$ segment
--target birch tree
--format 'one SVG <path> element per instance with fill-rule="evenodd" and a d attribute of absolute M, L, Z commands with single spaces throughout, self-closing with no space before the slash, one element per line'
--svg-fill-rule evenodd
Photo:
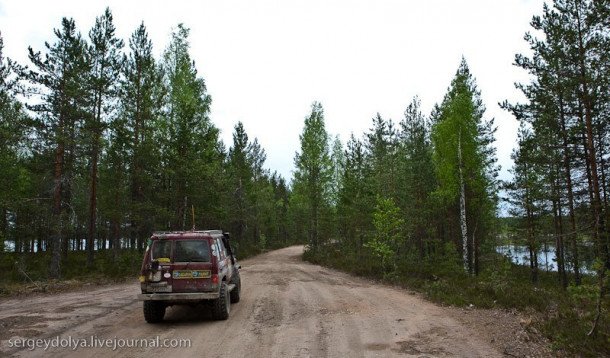
<path fill-rule="evenodd" d="M 450 206 L 458 204 L 458 221 L 460 238 L 458 247 L 462 247 L 463 264 L 466 271 L 478 274 L 478 247 L 490 226 L 490 218 L 495 215 L 496 200 L 495 196 L 497 169 L 495 165 L 495 149 L 492 145 L 494 131 L 493 120 L 485 121 L 483 117 L 485 110 L 474 80 L 464 58 L 462 61 L 443 101 L 436 109 L 432 133 L 432 141 L 439 185 L 435 194 Z"/>

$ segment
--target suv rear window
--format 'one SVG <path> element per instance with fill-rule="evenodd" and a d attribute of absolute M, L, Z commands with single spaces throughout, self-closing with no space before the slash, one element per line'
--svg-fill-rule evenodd
<path fill-rule="evenodd" d="M 210 261 L 209 249 L 208 242 L 203 240 L 179 240 L 175 241 L 174 256 L 174 262 L 206 262 Z"/>
<path fill-rule="evenodd" d="M 167 262 L 169 262 L 171 251 L 171 242 L 169 241 L 154 241 L 152 247 L 151 259 L 154 260 L 163 258 L 167 259 Z"/>

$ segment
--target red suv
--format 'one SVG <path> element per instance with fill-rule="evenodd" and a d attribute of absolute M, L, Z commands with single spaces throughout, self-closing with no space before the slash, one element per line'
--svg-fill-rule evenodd
<path fill-rule="evenodd" d="M 218 230 L 203 231 L 164 232 L 153 234 L 144 255 L 140 278 L 142 293 L 137 296 L 143 303 L 144 316 L 147 322 L 154 323 L 162 321 L 165 314 L 166 307 L 179 304 L 194 305 L 205 303 L 210 306 L 216 319 L 228 319 L 230 311 L 230 304 L 240 301 L 241 283 L 239 273 L 241 266 L 237 264 L 229 242 L 229 234 Z"/>

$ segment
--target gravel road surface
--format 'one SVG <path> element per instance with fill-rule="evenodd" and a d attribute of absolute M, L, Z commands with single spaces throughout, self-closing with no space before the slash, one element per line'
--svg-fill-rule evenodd
<path fill-rule="evenodd" d="M 138 281 L 112 285 L 85 287 L 73 292 L 33 295 L 28 297 L 4 299 L 0 303 L 0 356 L 31 357 L 186 357 L 472 357 L 499 357 L 504 355 L 489 340 L 450 313 L 451 309 L 440 307 L 404 290 L 393 288 L 301 261 L 303 246 L 296 246 L 266 253 L 242 262 L 242 300 L 231 307 L 231 317 L 226 321 L 214 321 L 204 309 L 175 306 L 168 309 L 163 324 L 146 324 L 142 312 L 142 303 L 136 300 L 139 289 Z"/>

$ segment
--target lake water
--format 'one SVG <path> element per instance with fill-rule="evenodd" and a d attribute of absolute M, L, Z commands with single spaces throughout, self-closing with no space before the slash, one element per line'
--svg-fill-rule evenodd
<path fill-rule="evenodd" d="M 519 265 L 530 266 L 530 254 L 527 246 L 513 245 L 507 245 L 503 246 L 497 246 L 495 251 L 509 258 L 514 263 Z M 539 270 L 552 271 L 557 271 L 557 262 L 554 245 L 547 245 L 546 251 L 543 246 L 538 253 L 538 262 Z M 581 245 L 579 248 L 579 252 L 581 272 L 592 273 L 594 272 L 589 269 L 592 263 L 592 247 L 589 245 Z M 571 262 L 567 262 L 570 259 L 566 259 L 566 269 L 573 272 L 573 268 Z"/>
<path fill-rule="evenodd" d="M 15 243 L 16 242 L 8 240 L 4 241 L 4 252 L 15 252 Z M 110 240 L 105 240 L 103 244 L 105 249 L 109 249 L 111 247 L 110 242 Z M 122 240 L 121 243 L 121 247 L 123 248 L 127 248 L 128 246 L 128 240 Z M 98 250 L 103 248 L 98 246 L 100 241 L 96 241 L 96 245 L 94 246 L 94 250 Z M 82 239 L 81 242 L 81 247 L 85 248 L 86 246 L 86 239 Z M 38 250 L 37 246 L 35 245 L 34 244 L 33 251 L 33 252 L 37 252 Z M 69 245 L 73 245 L 73 241 Z M 43 249 L 44 251 L 44 246 Z"/>

